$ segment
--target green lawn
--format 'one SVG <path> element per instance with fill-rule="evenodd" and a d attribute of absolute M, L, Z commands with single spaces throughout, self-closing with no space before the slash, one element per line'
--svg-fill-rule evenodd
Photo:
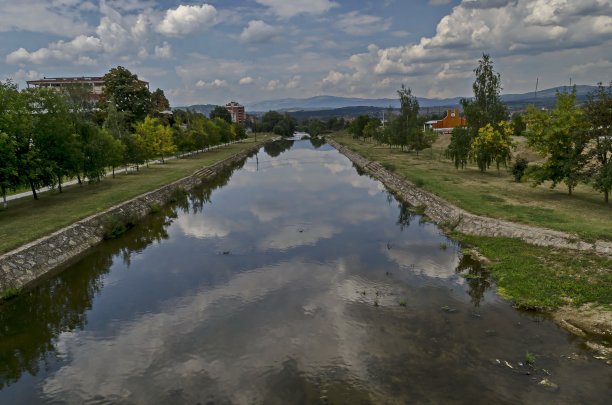
<path fill-rule="evenodd" d="M 172 159 L 163 164 L 152 165 L 148 168 L 142 166 L 139 172 L 131 172 L 127 175 L 120 171 L 114 179 L 109 176 L 99 183 L 89 184 L 80 187 L 76 185 L 65 188 L 63 193 L 52 191 L 39 194 L 39 201 L 29 197 L 9 202 L 9 207 L 5 210 L 0 209 L 0 253 L 6 252 L 58 230 L 75 222 L 137 196 L 156 189 L 191 174 L 198 169 L 208 166 L 255 145 L 254 139 L 250 138 L 244 141 L 182 159 Z M 258 135 L 258 143 L 272 137 L 267 135 Z"/>
<path fill-rule="evenodd" d="M 579 306 L 588 303 L 594 303 L 606 310 L 610 310 L 612 303 L 612 259 L 588 253 L 534 246 L 517 239 L 493 237 L 470 236 L 454 233 L 453 237 L 465 243 L 478 246 L 478 250 L 492 262 L 487 266 L 497 286 L 497 292 L 503 297 L 513 301 L 519 308 L 551 310 L 570 303 Z"/>
<path fill-rule="evenodd" d="M 504 168 L 498 173 L 495 169 L 481 174 L 473 164 L 465 170 L 457 170 L 451 162 L 443 157 L 443 152 L 448 144 L 449 135 L 442 135 L 432 149 L 425 150 L 419 156 L 368 141 L 356 140 L 346 133 L 337 133 L 330 136 L 340 143 L 354 150 L 368 159 L 380 162 L 385 165 L 394 165 L 396 173 L 419 185 L 423 188 L 472 213 L 574 233 L 587 240 L 599 239 L 612 241 L 612 204 L 607 205 L 603 203 L 603 195 L 596 192 L 586 185 L 579 185 L 572 196 L 568 196 L 564 185 L 559 185 L 556 190 L 545 186 L 533 187 L 528 183 L 515 183 L 509 171 Z M 518 153 L 532 161 L 539 158 L 522 145 Z"/>

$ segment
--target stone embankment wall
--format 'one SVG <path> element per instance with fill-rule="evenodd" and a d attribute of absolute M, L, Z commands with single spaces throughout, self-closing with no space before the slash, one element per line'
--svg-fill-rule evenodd
<path fill-rule="evenodd" d="M 0 292 L 9 288 L 20 289 L 51 272 L 60 268 L 68 262 L 102 241 L 106 224 L 110 218 L 141 218 L 149 214 L 153 205 L 161 206 L 167 203 L 179 189 L 189 190 L 202 183 L 203 179 L 214 177 L 218 173 L 225 168 L 245 158 L 252 152 L 262 145 L 258 145 L 230 157 L 211 166 L 202 169 L 189 176 L 153 191 L 142 195 L 104 211 L 79 221 L 69 226 L 5 254 L 0 257 Z"/>
<path fill-rule="evenodd" d="M 414 206 L 423 206 L 425 214 L 435 222 L 465 234 L 517 238 L 535 245 L 556 247 L 584 251 L 591 251 L 603 255 L 612 256 L 612 243 L 603 241 L 589 242 L 581 241 L 577 236 L 563 232 L 542 228 L 486 217 L 471 214 L 416 186 L 407 180 L 387 170 L 380 163 L 369 161 L 360 155 L 332 140 L 327 142 L 334 147 L 364 171 L 380 181 L 402 201 Z"/>

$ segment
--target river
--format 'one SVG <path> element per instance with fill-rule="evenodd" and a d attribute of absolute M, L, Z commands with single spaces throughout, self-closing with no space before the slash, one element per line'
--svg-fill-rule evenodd
<path fill-rule="evenodd" d="M 305 140 L 271 143 L 234 168 L 163 208 L 116 240 L 104 242 L 57 275 L 15 299 L 0 305 L 0 404 L 70 403 L 150 404 L 154 403 L 249 404 L 336 403 L 348 404 L 459 403 L 604 403 L 612 397 L 612 370 L 604 362 L 594 359 L 581 340 L 573 337 L 542 315 L 520 312 L 496 294 L 487 273 L 434 225 L 399 203 L 378 182 L 361 173 L 343 156 L 323 142 Z"/>

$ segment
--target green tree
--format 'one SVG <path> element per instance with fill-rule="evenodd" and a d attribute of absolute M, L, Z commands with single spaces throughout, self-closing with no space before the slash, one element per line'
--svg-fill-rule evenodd
<path fill-rule="evenodd" d="M 137 75 L 132 73 L 127 69 L 119 65 L 118 67 L 110 69 L 110 71 L 104 75 L 104 80 L 105 84 L 103 94 L 99 103 L 101 109 L 107 111 L 110 100 L 114 100 L 117 110 L 125 113 L 126 123 L 131 124 L 143 120 L 151 109 L 151 94 L 145 82 L 139 80 Z"/>
<path fill-rule="evenodd" d="M 147 116 L 144 121 L 136 124 L 135 128 L 136 142 L 144 152 L 145 156 L 145 161 L 148 166 L 148 161 L 158 156 L 161 157 L 162 164 L 164 161 L 164 157 L 176 152 L 176 147 L 173 142 L 172 136 L 172 132 L 169 126 L 162 125 L 159 119 Z"/>
<path fill-rule="evenodd" d="M 204 118 L 203 122 L 204 134 L 206 137 L 206 146 L 208 147 L 220 144 L 222 140 L 221 129 L 214 120 L 208 120 Z"/>
<path fill-rule="evenodd" d="M 467 166 L 473 137 L 470 131 L 467 127 L 456 127 L 452 130 L 450 143 L 445 152 L 445 156 L 453 161 L 456 169 L 463 169 Z"/>
<path fill-rule="evenodd" d="M 70 122 L 77 122 L 70 117 L 80 113 L 70 108 L 65 94 L 49 89 L 32 89 L 31 94 L 31 101 L 36 109 L 33 122 L 33 141 L 39 151 L 39 156 L 45 163 L 48 169 L 53 173 L 55 180 L 52 184 L 57 184 L 59 192 L 62 192 L 62 183 L 65 177 L 75 175 L 79 173 L 81 158 L 81 144 L 74 127 Z"/>
<path fill-rule="evenodd" d="M 363 137 L 366 138 L 378 140 L 379 139 L 380 125 L 381 125 L 380 120 L 375 119 L 371 119 L 366 125 L 363 130 Z"/>
<path fill-rule="evenodd" d="M 32 122 L 27 106 L 27 100 L 24 94 L 19 92 L 17 86 L 10 81 L 4 82 L 0 81 L 0 133 L 4 134 L 0 147 L 0 165 L 2 173 L 0 183 L 4 195 L 6 189 L 14 189 L 26 181 L 25 172 L 27 168 L 27 160 L 32 144 L 30 135 Z"/>
<path fill-rule="evenodd" d="M 275 111 L 267 111 L 263 116 L 261 120 L 260 126 L 262 132 L 272 132 L 274 128 L 283 118 L 283 115 Z"/>
<path fill-rule="evenodd" d="M 526 123 L 524 122 L 523 115 L 522 113 L 515 112 L 512 116 L 511 118 L 513 133 L 514 136 L 522 136 L 524 133 L 526 129 Z"/>
<path fill-rule="evenodd" d="M 511 149 L 515 146 L 512 140 L 512 126 L 505 122 L 498 123 L 498 129 L 489 124 L 479 130 L 478 134 L 473 140 L 471 144 L 469 157 L 473 161 L 477 163 L 477 165 L 482 172 L 486 171 L 492 163 L 495 163 L 498 171 L 500 170 L 500 164 L 506 166 L 510 161 L 512 156 Z"/>
<path fill-rule="evenodd" d="M 230 124 L 232 123 L 232 119 L 231 114 L 229 110 L 223 106 L 215 106 L 213 110 L 210 113 L 210 119 L 212 120 L 216 118 L 219 118 L 223 120 L 227 123 Z"/>
<path fill-rule="evenodd" d="M 573 190 L 583 175 L 581 170 L 587 161 L 584 151 L 588 143 L 588 125 L 583 111 L 576 106 L 576 93 L 575 86 L 571 93 L 557 93 L 555 107 L 549 112 L 538 110 L 533 106 L 529 106 L 526 114 L 527 128 L 526 134 L 529 146 L 533 147 L 546 161 L 540 166 L 533 166 L 530 172 L 536 186 L 546 181 L 551 181 L 553 189 L 559 182 L 564 182 L 568 188 L 568 194 L 572 195 Z"/>
<path fill-rule="evenodd" d="M 400 131 L 399 138 L 401 149 L 405 146 L 410 150 L 416 150 L 418 155 L 419 151 L 425 148 L 426 143 L 423 135 L 423 129 L 418 119 L 418 115 L 420 107 L 417 97 L 413 95 L 411 89 L 406 87 L 402 84 L 401 89 L 397 92 L 399 97 L 401 106 L 399 119 L 400 119 L 397 130 Z"/>
<path fill-rule="evenodd" d="M 364 130 L 367 125 L 370 121 L 370 117 L 367 115 L 359 115 L 351 122 L 348 128 L 348 132 L 352 134 L 354 138 L 360 138 L 364 136 Z"/>
<path fill-rule="evenodd" d="M 227 122 L 223 119 L 219 117 L 215 117 L 217 118 L 212 119 L 213 123 L 219 128 L 220 140 L 223 143 L 227 143 L 233 140 L 236 135 L 232 136 L 232 125 Z"/>
<path fill-rule="evenodd" d="M 603 193 L 605 203 L 609 203 L 609 195 L 612 188 L 612 82 L 605 88 L 600 82 L 597 89 L 589 95 L 587 101 L 584 106 L 585 116 L 589 124 L 589 129 L 588 133 L 590 144 L 590 148 L 587 155 L 587 161 L 591 163 L 588 168 L 588 177 L 592 179 L 592 184 L 595 189 Z"/>
<path fill-rule="evenodd" d="M 474 99 L 462 99 L 461 102 L 468 127 L 473 137 L 476 136 L 480 128 L 484 127 L 488 124 L 495 126 L 500 122 L 507 120 L 508 116 L 507 110 L 505 106 L 501 101 L 500 94 L 502 89 L 500 74 L 494 71 L 493 67 L 493 63 L 488 54 L 483 54 L 482 59 L 479 60 L 479 65 L 474 71 L 476 78 L 473 84 Z"/>
<path fill-rule="evenodd" d="M 159 153 L 161 158 L 162 164 L 165 163 L 165 157 L 171 155 L 176 152 L 177 148 L 173 141 L 173 135 L 171 127 L 167 125 L 161 125 L 158 127 L 159 147 Z"/>
<path fill-rule="evenodd" d="M 150 112 L 153 114 L 157 114 L 163 111 L 170 110 L 170 104 L 164 93 L 164 91 L 158 88 L 153 92 L 151 93 Z"/>
<path fill-rule="evenodd" d="M 6 209 L 8 205 L 6 198 L 6 193 L 7 189 L 15 188 L 18 181 L 18 169 L 16 155 L 16 141 L 6 133 L 0 132 L 0 190 L 2 194 L 3 202 L 3 207 Z"/>
<path fill-rule="evenodd" d="M 416 151 L 417 155 L 421 150 L 432 148 L 433 145 L 438 138 L 438 133 L 430 129 L 425 130 L 421 129 L 421 130 L 415 133 L 415 136 L 412 141 L 412 148 Z M 433 155 L 433 148 L 432 150 L 432 157 Z"/>
<path fill-rule="evenodd" d="M 247 136 L 245 128 L 243 125 L 236 123 L 234 124 L 232 124 L 233 131 L 235 134 L 235 139 L 245 139 Z"/>

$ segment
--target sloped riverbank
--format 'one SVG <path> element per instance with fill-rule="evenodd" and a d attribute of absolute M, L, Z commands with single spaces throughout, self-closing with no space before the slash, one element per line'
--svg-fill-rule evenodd
<path fill-rule="evenodd" d="M 401 200 L 419 209 L 432 220 L 447 230 L 466 235 L 473 235 L 481 237 L 493 237 L 518 239 L 529 244 L 563 250 L 597 255 L 606 258 L 612 258 L 612 243 L 605 241 L 584 241 L 569 233 L 553 230 L 472 214 L 416 186 L 406 179 L 385 169 L 380 163 L 371 161 L 333 140 L 327 140 L 330 144 L 362 170 L 381 182 Z M 568 300 L 569 305 L 564 305 L 557 308 L 546 308 L 560 326 L 578 336 L 594 335 L 598 340 L 605 340 L 612 337 L 612 312 L 603 306 L 587 304 L 576 306 L 572 305 L 571 297 L 561 297 Z M 590 348 L 612 360 L 611 351 L 598 343 L 591 342 Z M 503 291 L 502 295 L 511 300 L 515 298 L 512 294 L 508 294 L 505 284 L 509 282 L 509 278 L 498 277 L 498 287 Z M 544 306 L 535 305 L 536 308 L 542 310 Z M 490 263 L 490 258 L 480 258 Z M 602 272 L 611 271 L 603 267 Z"/>

